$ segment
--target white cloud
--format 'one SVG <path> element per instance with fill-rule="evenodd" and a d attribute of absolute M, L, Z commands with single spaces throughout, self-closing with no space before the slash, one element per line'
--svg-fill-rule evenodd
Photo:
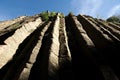
<path fill-rule="evenodd" d="M 73 0 L 71 3 L 72 7 L 71 5 L 72 9 L 76 12 L 75 13 L 79 14 L 79 13 L 83 14 L 87 14 L 92 16 L 96 16 L 98 11 L 100 8 L 103 2 L 103 0 Z"/>
<path fill-rule="evenodd" d="M 108 12 L 108 17 L 107 15 L 108 18 L 114 15 L 119 11 L 120 11 L 120 4 L 115 6 Z"/>

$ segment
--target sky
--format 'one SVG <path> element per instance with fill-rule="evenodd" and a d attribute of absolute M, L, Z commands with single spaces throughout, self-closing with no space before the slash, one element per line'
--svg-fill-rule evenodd
<path fill-rule="evenodd" d="M 80 14 L 89 15 L 93 17 L 98 18 L 106 19 L 113 15 L 120 14 L 120 0 L 1 0 L 0 3 L 0 21 L 12 19 L 20 16 L 29 16 L 33 15 L 38 14 L 41 12 L 49 10 L 47 11 L 50 11 L 61 12 L 65 14 L 66 15 L 70 12 L 74 13 L 76 15 Z"/>

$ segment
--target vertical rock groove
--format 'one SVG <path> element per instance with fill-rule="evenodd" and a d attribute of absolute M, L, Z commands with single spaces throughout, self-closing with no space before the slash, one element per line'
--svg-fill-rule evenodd
<path fill-rule="evenodd" d="M 68 38 L 66 32 L 65 23 L 65 19 L 63 18 L 60 19 L 59 32 L 59 40 L 60 44 L 59 55 L 59 67 L 60 65 L 59 70 L 60 80 L 71 80 L 72 78 L 72 74 L 71 76 L 72 72 L 72 66 L 71 62 L 72 58 L 71 60 L 71 55 L 68 45 L 68 41 L 67 43 Z"/>

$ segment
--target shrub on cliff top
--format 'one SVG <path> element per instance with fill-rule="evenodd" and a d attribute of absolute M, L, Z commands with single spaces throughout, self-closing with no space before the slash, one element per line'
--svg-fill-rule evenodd
<path fill-rule="evenodd" d="M 42 12 L 40 15 L 40 16 L 44 22 L 45 21 L 52 20 L 52 17 L 53 19 L 56 15 L 56 13 L 54 12 Z"/>
<path fill-rule="evenodd" d="M 111 16 L 113 17 L 109 17 L 107 20 L 107 21 L 115 23 L 115 22 L 120 23 L 120 16 Z"/>

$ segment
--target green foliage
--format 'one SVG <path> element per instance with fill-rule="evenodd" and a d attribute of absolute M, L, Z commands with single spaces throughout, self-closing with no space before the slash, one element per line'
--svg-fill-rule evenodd
<path fill-rule="evenodd" d="M 120 16 L 113 16 L 109 18 L 108 17 L 107 21 L 115 23 L 115 22 L 120 23 Z"/>
<path fill-rule="evenodd" d="M 54 12 L 42 12 L 40 15 L 43 21 L 45 21 L 52 20 L 56 15 L 56 13 Z"/>
<path fill-rule="evenodd" d="M 43 21 L 45 21 L 49 20 L 49 14 L 46 12 L 42 12 L 40 15 Z"/>
<path fill-rule="evenodd" d="M 52 17 L 53 17 L 57 14 L 55 12 L 51 12 L 49 16 Z"/>
<path fill-rule="evenodd" d="M 56 15 L 56 13 L 54 12 L 49 12 L 49 20 L 53 20 L 53 19 Z"/>

